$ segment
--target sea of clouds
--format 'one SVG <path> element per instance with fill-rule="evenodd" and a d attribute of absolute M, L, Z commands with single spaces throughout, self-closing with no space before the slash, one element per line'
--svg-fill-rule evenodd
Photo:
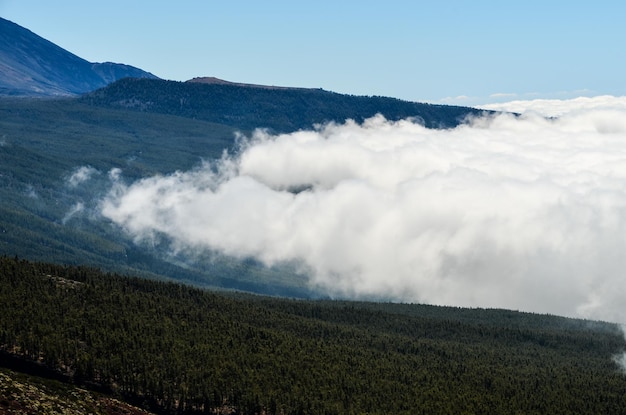
<path fill-rule="evenodd" d="M 300 263 L 312 287 L 335 297 L 380 299 L 475 307 L 493 307 L 626 322 L 626 97 L 599 97 L 562 101 L 521 101 L 484 107 L 519 112 L 519 116 L 504 114 L 474 118 L 454 129 L 432 131 L 410 120 L 391 122 L 379 116 L 358 124 L 350 121 L 277 136 L 260 131 L 241 140 L 239 150 L 193 170 L 148 178 L 127 185 L 114 174 L 114 187 L 100 205 L 102 215 L 122 227 L 139 242 L 167 236 L 174 251 L 193 252 L 208 250 L 238 257 L 254 257 L 270 266 L 286 261 Z"/>

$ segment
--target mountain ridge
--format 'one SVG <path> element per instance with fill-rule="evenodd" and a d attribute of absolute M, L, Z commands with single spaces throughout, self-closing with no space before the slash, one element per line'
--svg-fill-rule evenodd
<path fill-rule="evenodd" d="M 0 87 L 0 95 L 42 97 L 51 97 L 74 96 L 97 89 L 117 80 L 128 77 L 141 77 L 157 79 L 155 75 L 130 65 L 108 62 L 97 63 L 87 61 L 15 23 L 0 17 Z"/>
<path fill-rule="evenodd" d="M 347 95 L 321 89 L 278 87 L 228 82 L 217 78 L 207 77 L 183 82 L 158 79 L 122 79 L 77 98 L 80 102 L 93 106 L 114 109 L 130 109 L 136 111 L 173 115 L 213 122 L 248 130 L 267 128 L 280 133 L 312 128 L 316 125 L 332 122 L 342 123 L 349 119 L 358 122 L 379 114 L 392 121 L 410 118 L 429 128 L 453 128 L 464 122 L 468 116 L 477 116 L 489 111 L 466 107 L 412 102 L 389 97 Z"/>
<path fill-rule="evenodd" d="M 253 88 L 270 89 L 291 90 L 322 90 L 320 89 L 311 88 L 295 87 L 281 86 L 269 85 L 246 83 L 237 82 L 233 82 L 221 79 L 216 77 L 210 76 L 203 76 L 199 77 L 195 77 L 184 82 L 189 83 L 209 84 L 214 85 L 227 85 L 244 87 Z"/>

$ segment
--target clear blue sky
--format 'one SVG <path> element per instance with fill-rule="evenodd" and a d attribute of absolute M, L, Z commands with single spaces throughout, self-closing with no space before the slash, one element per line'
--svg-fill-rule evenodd
<path fill-rule="evenodd" d="M 94 62 L 111 61 L 134 65 L 165 79 L 185 80 L 198 76 L 214 76 L 231 81 L 288 86 L 317 87 L 343 93 L 390 96 L 416 101 L 474 104 L 516 99 L 543 98 L 567 98 L 582 95 L 626 95 L 626 1 L 605 1 L 500 1 L 478 0 L 469 1 L 331 0 L 301 1 L 123 0 L 92 1 L 80 0 L 0 0 L 0 16 L 23 26 L 77 55 Z"/>

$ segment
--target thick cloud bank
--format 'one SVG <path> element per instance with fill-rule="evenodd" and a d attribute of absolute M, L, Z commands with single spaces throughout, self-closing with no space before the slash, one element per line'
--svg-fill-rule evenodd
<path fill-rule="evenodd" d="M 245 142 L 239 153 L 193 171 L 145 179 L 126 186 L 119 181 L 102 204 L 102 214 L 142 241 L 166 234 L 175 250 L 214 250 L 233 256 L 253 256 L 269 264 L 299 260 L 310 277 L 310 284 L 335 296 L 377 298 L 462 306 L 499 307 L 626 322 L 626 98 L 600 97 L 603 105 L 582 105 L 577 101 L 560 101 L 559 119 L 543 119 L 538 108 L 520 117 L 505 115 L 475 119 L 452 130 L 430 130 L 409 121 L 389 122 L 378 116 L 360 125 L 350 122 L 275 137 L 259 132 Z"/>
<path fill-rule="evenodd" d="M 580 97 L 567 100 L 547 99 L 525 100 L 512 101 L 505 103 L 490 104 L 481 106 L 481 108 L 499 111 L 504 111 L 520 113 L 534 112 L 547 117 L 559 117 L 566 114 L 571 114 L 594 110 L 613 110 L 622 112 L 626 111 L 626 101 L 625 97 L 604 96 L 592 97 Z"/>

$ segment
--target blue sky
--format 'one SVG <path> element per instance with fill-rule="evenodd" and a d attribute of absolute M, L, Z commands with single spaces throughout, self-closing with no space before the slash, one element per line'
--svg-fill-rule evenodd
<path fill-rule="evenodd" d="M 450 1 L 338 1 L 212 1 L 110 0 L 103 2 L 76 0 L 0 0 L 0 16 L 23 26 L 91 62 L 112 61 L 134 65 L 163 78 L 182 81 L 198 76 L 214 76 L 231 81 L 288 86 L 312 87 L 359 95 L 385 95 L 409 100 L 470 105 L 517 99 L 552 98 L 604 95 L 626 95 L 626 48 L 622 45 L 626 35 L 626 2 L 620 1 Z"/>

